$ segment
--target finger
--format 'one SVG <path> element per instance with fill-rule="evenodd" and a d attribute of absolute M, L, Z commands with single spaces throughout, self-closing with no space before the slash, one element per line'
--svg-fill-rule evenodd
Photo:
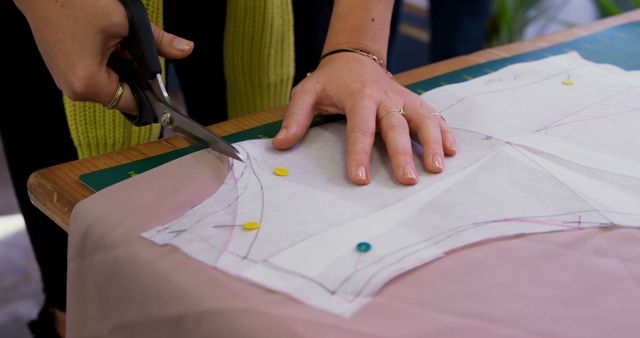
<path fill-rule="evenodd" d="M 75 76 L 65 83 L 69 84 L 62 88 L 64 95 L 75 101 L 87 101 L 99 103 L 105 105 L 109 105 L 117 94 L 119 83 L 119 76 L 111 69 L 94 61 L 88 63 L 83 65 L 78 65 L 78 71 L 73 73 Z M 124 84 L 124 91 L 120 97 L 118 104 L 113 108 L 123 111 L 129 112 L 133 114 L 137 113 L 137 105 L 129 87 Z"/>
<path fill-rule="evenodd" d="M 351 111 L 347 111 L 347 144 L 348 152 L 347 165 L 348 175 L 351 181 L 356 184 L 363 185 L 368 184 L 370 180 L 370 164 L 372 147 L 375 139 L 376 117 L 376 105 L 372 102 L 359 105 L 351 109 Z"/>
<path fill-rule="evenodd" d="M 418 180 L 416 173 L 415 165 L 413 159 L 411 141 L 407 121 L 400 113 L 394 112 L 389 112 L 378 122 L 382 137 L 384 141 L 391 160 L 394 175 L 399 182 L 403 184 L 416 184 Z"/>
<path fill-rule="evenodd" d="M 289 104 L 280 130 L 271 143 L 277 149 L 282 150 L 291 148 L 301 140 L 312 122 L 314 114 L 313 109 L 317 95 L 315 91 L 311 86 L 297 86 L 292 92 L 291 99 Z"/>
<path fill-rule="evenodd" d="M 194 46 L 193 42 L 164 31 L 156 26 L 152 24 L 152 30 L 156 43 L 158 54 L 169 59 L 178 59 L 183 58 L 191 54 Z"/>
<path fill-rule="evenodd" d="M 101 88 L 99 93 L 100 97 L 97 101 L 106 106 L 109 105 L 117 94 L 119 83 L 119 76 L 114 71 L 107 67 L 105 70 L 104 76 L 98 77 L 98 82 L 97 86 Z M 129 86 L 125 83 L 123 83 L 123 88 L 124 90 L 119 100 L 114 108 L 120 111 L 136 115 L 138 111 L 137 104 Z"/>
<path fill-rule="evenodd" d="M 423 147 L 424 152 L 423 157 L 423 165 L 429 171 L 435 173 L 441 173 L 444 169 L 444 160 L 443 143 L 442 135 L 440 131 L 440 122 L 441 118 L 437 115 L 434 115 L 435 111 L 420 99 L 418 99 L 418 103 L 408 105 L 407 116 L 411 131 L 417 135 Z"/>
<path fill-rule="evenodd" d="M 457 150 L 456 141 L 452 131 L 447 122 L 441 119 L 440 123 L 440 130 L 444 147 L 444 154 L 447 156 L 456 156 Z"/>

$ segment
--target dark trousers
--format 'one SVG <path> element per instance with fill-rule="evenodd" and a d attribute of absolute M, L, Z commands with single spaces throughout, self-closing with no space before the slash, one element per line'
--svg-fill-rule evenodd
<path fill-rule="evenodd" d="M 37 49 L 27 21 L 12 1 L 2 1 L 0 5 L 2 16 L 0 23 L 0 30 L 6 32 L 6 47 L 1 54 L 3 79 L 6 88 L 2 94 L 3 110 L 0 122 L 0 132 L 12 180 L 19 206 L 26 223 L 28 233 L 41 273 L 45 298 L 45 306 L 66 310 L 66 272 L 67 234 L 58 226 L 31 204 L 27 191 L 27 179 L 31 173 L 40 169 L 76 159 L 76 153 L 66 121 L 61 93 L 57 88 Z"/>
<path fill-rule="evenodd" d="M 457 56 L 471 53 L 483 48 L 486 34 L 486 28 L 492 4 L 492 0 L 431 0 L 431 30 L 432 36 L 430 48 L 430 56 L 431 62 L 435 62 Z"/>

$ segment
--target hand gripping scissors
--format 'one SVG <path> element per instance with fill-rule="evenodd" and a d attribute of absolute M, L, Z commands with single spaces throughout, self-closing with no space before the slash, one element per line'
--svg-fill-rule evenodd
<path fill-rule="evenodd" d="M 163 127 L 183 135 L 190 144 L 208 147 L 221 154 L 239 161 L 243 161 L 237 149 L 203 126 L 182 113 L 173 105 L 165 87 L 161 75 L 162 71 L 149 19 L 146 10 L 140 0 L 120 0 L 127 13 L 129 28 L 129 35 L 120 43 L 120 49 L 111 54 L 108 64 L 120 77 L 120 81 L 128 84 L 135 98 L 139 111 L 137 116 L 125 112 L 121 113 L 134 125 L 141 126 L 159 122 Z M 122 54 L 129 54 L 128 57 Z"/>

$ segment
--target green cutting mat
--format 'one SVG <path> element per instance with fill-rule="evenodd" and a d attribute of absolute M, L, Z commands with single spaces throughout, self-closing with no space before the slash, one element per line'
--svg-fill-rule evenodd
<path fill-rule="evenodd" d="M 512 64 L 537 60 L 547 57 L 573 51 L 579 52 L 582 57 L 595 62 L 613 64 L 627 70 L 640 70 L 640 22 L 633 22 L 615 27 L 564 43 L 509 57 L 472 66 L 448 73 L 409 85 L 408 88 L 419 94 L 440 86 L 466 81 L 495 71 Z M 97 191 L 175 159 L 198 150 L 195 146 L 182 149 L 81 175 L 80 180 L 92 190 Z M 281 125 L 281 121 L 276 121 L 223 137 L 231 143 L 250 139 L 274 137 Z M 340 119 L 339 117 L 316 119 L 314 125 L 322 124 Z"/>

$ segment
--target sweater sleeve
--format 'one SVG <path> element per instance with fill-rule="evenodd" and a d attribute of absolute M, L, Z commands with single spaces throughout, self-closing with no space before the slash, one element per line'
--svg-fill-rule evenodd
<path fill-rule="evenodd" d="M 227 11 L 224 38 L 224 67 L 227 86 L 228 118 L 234 118 L 248 113 L 261 111 L 273 107 L 286 104 L 289 99 L 294 73 L 294 54 L 293 13 L 291 0 L 236 0 L 227 2 Z"/>

